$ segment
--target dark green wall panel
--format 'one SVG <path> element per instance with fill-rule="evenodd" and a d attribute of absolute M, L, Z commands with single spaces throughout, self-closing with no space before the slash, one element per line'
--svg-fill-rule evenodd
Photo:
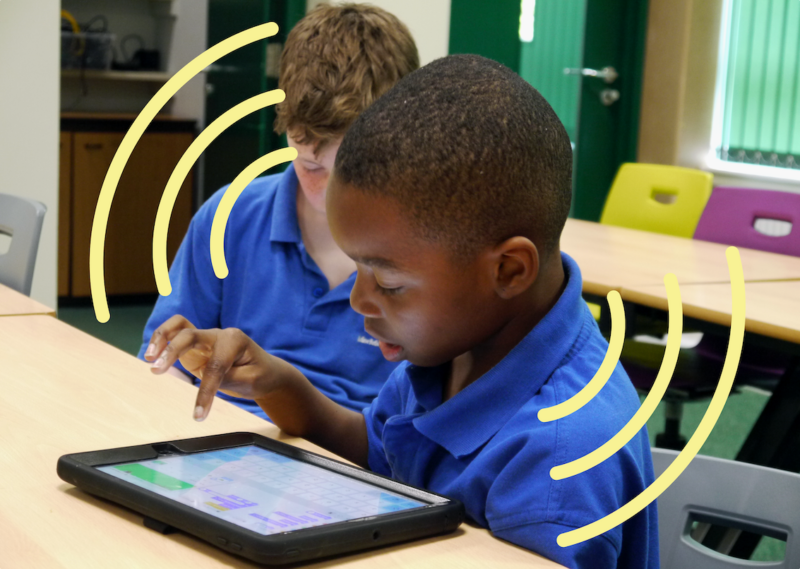
<path fill-rule="evenodd" d="M 515 71 L 519 71 L 520 53 L 519 31 L 520 11 L 520 0 L 514 0 L 452 0 L 451 9 L 449 54 L 467 53 L 478 54 L 502 63 Z"/>

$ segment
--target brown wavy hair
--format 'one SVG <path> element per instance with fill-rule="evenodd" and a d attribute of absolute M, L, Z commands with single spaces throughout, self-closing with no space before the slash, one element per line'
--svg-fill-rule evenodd
<path fill-rule="evenodd" d="M 314 144 L 317 151 L 329 142 L 343 135 L 358 116 L 400 79 L 419 67 L 419 56 L 414 40 L 406 26 L 393 15 L 378 7 L 362 4 L 321 4 L 308 13 L 290 32 L 281 56 L 279 86 L 286 94 L 286 100 L 276 107 L 275 131 L 280 135 L 288 131 L 299 144 Z"/>

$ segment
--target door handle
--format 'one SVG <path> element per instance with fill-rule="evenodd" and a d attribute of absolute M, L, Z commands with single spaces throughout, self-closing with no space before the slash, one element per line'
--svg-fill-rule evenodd
<path fill-rule="evenodd" d="M 619 75 L 615 68 L 611 66 L 607 66 L 599 70 L 587 68 L 564 68 L 564 75 L 579 75 L 587 77 L 593 77 L 604 80 L 608 84 L 612 83 L 617 79 Z"/>
<path fill-rule="evenodd" d="M 599 96 L 601 103 L 605 106 L 609 106 L 613 105 L 616 101 L 620 99 L 621 93 L 616 89 L 605 88 L 600 92 Z"/>

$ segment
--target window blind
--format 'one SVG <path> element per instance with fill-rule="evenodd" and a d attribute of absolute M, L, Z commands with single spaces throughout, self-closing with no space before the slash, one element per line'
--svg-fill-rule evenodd
<path fill-rule="evenodd" d="M 721 49 L 726 50 L 721 59 L 726 71 L 718 104 L 722 105 L 722 134 L 716 142 L 716 155 L 720 160 L 800 170 L 800 0 L 728 0 L 727 40 Z"/>

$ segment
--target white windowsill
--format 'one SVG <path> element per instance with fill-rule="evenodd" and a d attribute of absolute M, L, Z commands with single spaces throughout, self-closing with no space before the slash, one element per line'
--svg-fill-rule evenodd
<path fill-rule="evenodd" d="M 789 169 L 740 163 L 725 161 L 712 157 L 707 160 L 706 169 L 713 173 L 725 174 L 747 178 L 786 182 L 800 184 L 800 169 L 789 170 Z"/>

